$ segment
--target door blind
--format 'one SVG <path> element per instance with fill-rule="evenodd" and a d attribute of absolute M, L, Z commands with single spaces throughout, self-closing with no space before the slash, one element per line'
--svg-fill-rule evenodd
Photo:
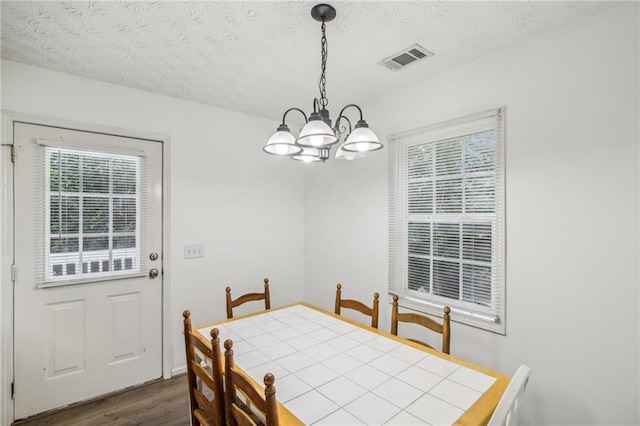
<path fill-rule="evenodd" d="M 42 232 L 37 233 L 35 264 L 38 274 L 36 281 L 37 286 L 53 286 L 108 279 L 125 275 L 140 275 L 146 271 L 145 260 L 146 247 L 143 217 L 148 207 L 146 166 L 145 157 L 137 154 L 123 154 L 89 151 L 58 146 L 48 141 L 39 141 L 39 174 L 35 193 L 41 207 L 37 213 L 37 222 Z"/>

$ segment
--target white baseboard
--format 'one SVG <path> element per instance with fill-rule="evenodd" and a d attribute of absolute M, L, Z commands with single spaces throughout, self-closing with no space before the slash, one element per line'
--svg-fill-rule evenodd
<path fill-rule="evenodd" d="M 174 367 L 171 371 L 171 376 L 173 377 L 177 375 L 183 374 L 187 372 L 187 368 L 186 365 L 187 364 L 176 367 Z"/>

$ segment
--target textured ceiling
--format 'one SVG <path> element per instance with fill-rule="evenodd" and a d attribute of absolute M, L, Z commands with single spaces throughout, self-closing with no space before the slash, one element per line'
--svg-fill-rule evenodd
<path fill-rule="evenodd" d="M 154 1 L 148 2 L 99 1 L 9 1 L 1 0 L 2 58 L 9 60 L 279 120 L 286 107 L 297 106 L 309 111 L 318 92 L 318 79 L 320 72 L 320 24 L 309 16 L 315 2 L 297 1 L 261 2 Z M 552 31 L 619 4 L 615 2 L 520 1 L 488 2 L 481 1 L 351 2 L 336 1 L 332 4 L 337 10 L 337 18 L 326 25 L 329 50 L 326 86 L 330 109 L 334 110 L 347 103 L 364 103 L 396 89 L 490 55 L 547 32 Z M 376 63 L 416 42 L 436 55 L 398 72 L 389 71 Z"/>

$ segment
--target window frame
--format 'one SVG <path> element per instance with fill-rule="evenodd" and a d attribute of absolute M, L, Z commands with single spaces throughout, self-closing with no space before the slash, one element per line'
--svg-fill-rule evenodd
<path fill-rule="evenodd" d="M 451 307 L 451 320 L 501 334 L 506 334 L 505 239 L 505 106 L 499 108 L 396 134 L 390 136 L 389 181 L 389 295 L 399 295 L 399 304 L 403 307 L 436 316 L 442 317 L 444 305 Z M 413 147 L 422 145 L 433 147 L 442 142 L 489 130 L 494 131 L 493 176 L 495 199 L 495 209 L 493 213 L 461 213 L 449 214 L 436 212 L 436 199 L 434 195 L 432 211 L 426 214 L 409 213 L 409 150 Z M 409 223 L 429 223 L 433 234 L 433 224 L 454 223 L 459 225 L 461 239 L 464 225 L 476 223 L 487 223 L 488 219 L 491 224 L 491 302 L 487 308 L 475 303 L 462 301 L 463 287 L 459 288 L 459 300 L 444 297 L 409 289 Z M 460 271 L 466 263 L 462 250 L 463 244 L 460 238 L 459 243 L 460 254 L 458 260 Z M 437 256 L 432 252 L 428 256 L 432 264 Z M 435 173 L 431 179 L 435 186 L 436 178 Z M 466 203 L 462 200 L 463 210 Z"/>

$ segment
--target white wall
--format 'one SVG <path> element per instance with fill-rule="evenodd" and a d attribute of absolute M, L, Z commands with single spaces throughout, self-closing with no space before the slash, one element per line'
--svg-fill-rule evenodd
<path fill-rule="evenodd" d="M 532 42 L 365 105 L 365 117 L 374 130 L 383 136 L 506 105 L 506 150 L 507 336 L 499 335 L 454 323 L 452 334 L 452 354 L 512 374 L 520 363 L 528 363 L 533 370 L 523 409 L 523 422 L 533 424 L 639 424 L 639 215 L 639 80 L 638 3 L 633 3 Z M 390 310 L 387 301 L 387 149 L 383 150 L 360 162 L 342 163 L 335 161 L 305 173 L 305 300 L 332 309 L 336 282 L 343 282 L 343 295 L 369 301 L 374 290 L 381 293 L 381 328 L 388 330 Z"/>
<path fill-rule="evenodd" d="M 260 150 L 274 129 L 274 123 L 265 119 L 45 70 L 7 61 L 2 61 L 2 109 L 77 122 L 169 135 L 170 211 L 170 261 L 163 265 L 171 283 L 170 303 L 171 333 L 173 348 L 172 367 L 177 370 L 184 365 L 184 344 L 182 338 L 182 311 L 190 308 L 194 324 L 226 318 L 224 287 L 231 286 L 235 294 L 261 290 L 265 276 L 270 279 L 273 305 L 296 302 L 302 298 L 303 262 L 303 168 L 294 162 L 264 155 Z M 206 256 L 202 259 L 183 260 L 183 246 L 191 243 L 204 243 Z M 2 282 L 3 289 L 11 283 Z"/>

